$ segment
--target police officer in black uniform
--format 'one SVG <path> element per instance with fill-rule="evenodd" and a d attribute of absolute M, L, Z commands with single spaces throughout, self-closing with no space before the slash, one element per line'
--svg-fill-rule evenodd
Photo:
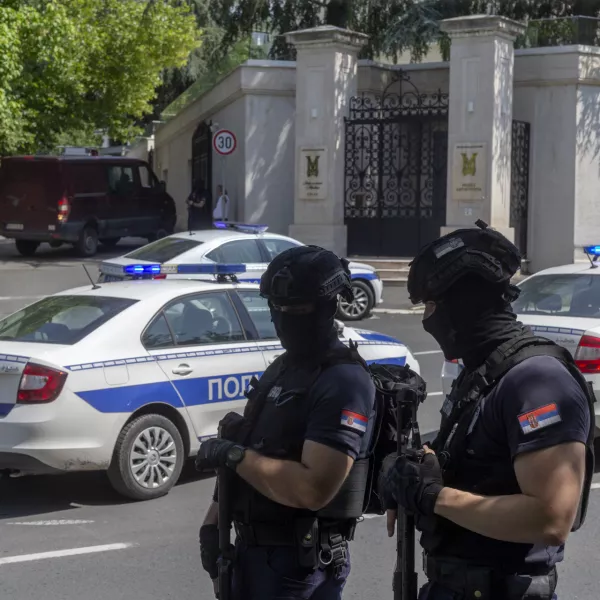
<path fill-rule="evenodd" d="M 236 540 L 236 553 L 233 572 L 233 597 L 237 600 L 276 600 L 291 598 L 322 600 L 339 599 L 350 569 L 347 541 L 352 539 L 357 519 L 362 515 L 369 461 L 366 456 L 372 434 L 375 389 L 365 364 L 354 349 L 346 347 L 339 339 L 334 322 L 339 296 L 352 300 L 348 262 L 317 246 L 302 246 L 285 251 L 273 259 L 261 280 L 261 295 L 268 299 L 272 320 L 285 352 L 272 363 L 259 380 L 252 382 L 243 419 L 232 413 L 224 419 L 221 437 L 202 443 L 196 462 L 201 469 L 226 467 L 235 472 L 232 509 Z M 204 567 L 214 580 L 216 575 L 214 541 L 217 534 L 218 509 L 214 502 L 205 519 L 200 536 Z"/>
<path fill-rule="evenodd" d="M 423 327 L 439 344 L 447 360 L 461 358 L 465 365 L 443 406 L 440 432 L 431 447 L 397 459 L 387 477 L 387 490 L 404 509 L 414 513 L 424 552 L 424 569 L 429 582 L 421 590 L 419 600 L 478 600 L 556 599 L 556 564 L 562 560 L 568 533 L 582 524 L 593 472 L 593 395 L 566 350 L 543 338 L 536 337 L 518 321 L 510 306 L 520 293 L 509 281 L 520 266 L 520 252 L 503 236 L 479 220 L 477 228 L 458 230 L 423 248 L 411 265 L 407 288 L 413 303 L 424 302 Z M 395 512 L 388 513 L 388 533 L 393 536 Z"/>

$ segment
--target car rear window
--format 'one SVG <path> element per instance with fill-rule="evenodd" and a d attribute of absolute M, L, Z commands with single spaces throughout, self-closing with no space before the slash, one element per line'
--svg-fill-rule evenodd
<path fill-rule="evenodd" d="M 54 296 L 45 298 L 0 321 L 0 341 L 16 341 L 71 345 L 78 342 L 131 305 L 135 304 L 138 300 L 99 296 L 77 296 Z"/>
<path fill-rule="evenodd" d="M 138 260 L 149 261 L 155 263 L 165 263 L 182 254 L 196 247 L 200 246 L 202 242 L 195 240 L 190 240 L 182 238 L 172 238 L 171 237 L 161 239 L 140 248 L 126 255 L 127 258 Z"/>
<path fill-rule="evenodd" d="M 558 316 L 589 318 L 600 318 L 600 276 L 581 274 L 549 274 L 532 277 L 520 284 L 521 294 L 513 304 L 513 310 L 518 314 Z"/>
<path fill-rule="evenodd" d="M 27 159 L 4 159 L 0 167 L 0 206 L 4 203 L 20 206 L 25 197 L 30 204 L 43 205 L 50 203 L 57 202 L 62 192 L 62 185 L 60 171 L 60 166 L 58 162 Z"/>

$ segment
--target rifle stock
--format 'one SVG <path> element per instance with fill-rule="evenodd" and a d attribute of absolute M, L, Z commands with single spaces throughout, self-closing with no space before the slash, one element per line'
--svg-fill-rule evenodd
<path fill-rule="evenodd" d="M 227 467 L 218 469 L 218 482 L 219 492 L 218 515 L 219 547 L 220 551 L 219 567 L 218 572 L 218 587 L 217 596 L 218 600 L 231 600 L 232 596 L 232 590 L 233 548 L 230 537 L 231 523 L 231 517 L 229 509 L 230 503 L 228 484 L 229 473 Z"/>

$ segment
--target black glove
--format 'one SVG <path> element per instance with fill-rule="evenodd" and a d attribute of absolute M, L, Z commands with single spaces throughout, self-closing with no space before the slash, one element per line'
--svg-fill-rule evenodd
<path fill-rule="evenodd" d="M 232 447 L 236 446 L 236 444 L 228 440 L 217 438 L 212 438 L 202 443 L 199 448 L 195 462 L 196 469 L 200 471 L 204 470 L 215 469 L 221 467 L 226 466 L 227 454 Z"/>
<path fill-rule="evenodd" d="M 220 556 L 219 543 L 219 534 L 217 525 L 204 525 L 200 528 L 199 535 L 201 559 L 204 570 L 209 574 L 210 578 L 214 580 L 218 577 L 218 569 L 217 564 Z"/>
<path fill-rule="evenodd" d="M 394 465 L 389 471 L 386 478 L 385 487 L 387 497 L 391 496 L 405 509 L 417 515 L 425 517 L 433 516 L 435 504 L 438 496 L 444 486 L 441 469 L 435 454 L 422 451 L 409 450 L 406 455 L 398 457 Z"/>
<path fill-rule="evenodd" d="M 234 412 L 229 412 L 223 417 L 219 423 L 218 429 L 220 438 L 224 438 L 230 440 L 237 440 L 239 431 L 242 426 L 246 421 L 244 417 L 238 413 Z"/>

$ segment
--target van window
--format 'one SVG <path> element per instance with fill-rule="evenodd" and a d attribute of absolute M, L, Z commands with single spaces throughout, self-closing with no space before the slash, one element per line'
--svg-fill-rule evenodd
<path fill-rule="evenodd" d="M 132 193 L 135 190 L 133 166 L 121 166 L 113 165 L 108 167 L 108 177 L 110 193 L 120 195 L 127 195 Z"/>
<path fill-rule="evenodd" d="M 157 187 L 158 183 L 157 179 L 149 169 L 144 165 L 140 165 L 139 170 L 140 180 L 142 188 L 151 189 Z"/>
<path fill-rule="evenodd" d="M 73 192 L 75 195 L 90 194 L 95 194 L 99 195 L 106 194 L 107 190 L 107 179 L 105 170 L 100 165 L 96 164 L 73 163 L 68 165 L 68 172 L 71 178 L 73 186 Z"/>
<path fill-rule="evenodd" d="M 71 345 L 76 343 L 121 312 L 138 301 L 137 300 L 100 296 L 50 296 L 22 309 L 16 313 L 0 320 L 0 340 L 21 341 Z"/>
<path fill-rule="evenodd" d="M 56 204 L 63 193 L 58 161 L 15 159 L 6 159 L 1 162 L 0 173 L 0 215 L 5 216 L 10 209 L 11 213 L 21 212 L 25 213 L 25 202 L 38 208 Z"/>

